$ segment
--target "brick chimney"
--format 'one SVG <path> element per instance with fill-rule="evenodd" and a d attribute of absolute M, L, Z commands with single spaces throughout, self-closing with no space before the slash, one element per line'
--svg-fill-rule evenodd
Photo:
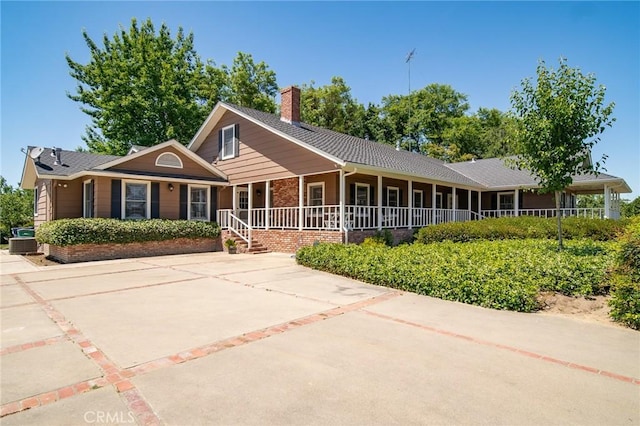
<path fill-rule="evenodd" d="M 294 86 L 290 86 L 281 90 L 281 120 L 288 123 L 296 125 L 300 124 L 300 89 Z"/>

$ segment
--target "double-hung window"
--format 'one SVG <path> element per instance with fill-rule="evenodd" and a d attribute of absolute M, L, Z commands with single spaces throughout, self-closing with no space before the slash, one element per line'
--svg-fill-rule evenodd
<path fill-rule="evenodd" d="M 123 195 L 123 219 L 145 219 L 150 217 L 150 182 L 130 181 L 123 181 L 124 188 Z"/>
<path fill-rule="evenodd" d="M 387 187 L 387 206 L 392 207 L 398 207 L 399 205 L 399 188 L 395 187 Z"/>
<path fill-rule="evenodd" d="M 369 206 L 369 190 L 370 186 L 367 184 L 355 183 L 356 196 L 355 197 L 356 205 L 361 206 Z"/>
<path fill-rule="evenodd" d="M 416 208 L 422 208 L 423 206 L 423 191 L 421 190 L 413 190 L 413 207 Z"/>
<path fill-rule="evenodd" d="M 514 208 L 514 193 L 510 192 L 506 193 L 499 193 L 498 196 L 498 200 L 499 210 L 513 210 Z"/>
<path fill-rule="evenodd" d="M 324 205 L 324 182 L 317 183 L 312 183 L 308 184 L 308 194 L 307 192 L 308 204 L 310 206 L 320 206 Z"/>
<path fill-rule="evenodd" d="M 190 220 L 194 220 L 209 221 L 209 187 L 193 186 L 189 186 L 189 211 L 188 216 Z"/>
<path fill-rule="evenodd" d="M 220 158 L 224 160 L 237 156 L 236 147 L 236 142 L 235 125 L 229 125 L 231 126 L 224 127 L 221 131 L 221 139 L 222 137 L 221 145 L 221 149 Z"/>

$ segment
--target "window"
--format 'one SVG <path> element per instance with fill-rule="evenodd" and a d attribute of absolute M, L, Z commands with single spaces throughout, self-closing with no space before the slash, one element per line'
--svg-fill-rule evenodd
<path fill-rule="evenodd" d="M 436 208 L 441 209 L 443 205 L 442 200 L 443 200 L 442 193 L 440 192 L 436 192 Z"/>
<path fill-rule="evenodd" d="M 423 191 L 421 190 L 413 190 L 413 207 L 416 208 L 423 208 Z"/>
<path fill-rule="evenodd" d="M 237 156 L 236 149 L 236 144 L 235 125 L 231 125 L 222 129 L 221 153 L 220 154 L 221 159 L 228 159 Z"/>
<path fill-rule="evenodd" d="M 369 184 L 355 183 L 356 193 L 356 205 L 361 206 L 369 206 Z"/>
<path fill-rule="evenodd" d="M 182 169 L 183 165 L 182 160 L 175 154 L 171 152 L 164 152 L 159 155 L 156 159 L 155 165 L 157 166 L 174 168 L 178 168 Z"/>
<path fill-rule="evenodd" d="M 188 218 L 191 220 L 209 221 L 209 187 L 189 186 L 189 201 L 188 205 L 189 207 Z"/>
<path fill-rule="evenodd" d="M 150 217 L 150 182 L 132 181 L 123 181 L 124 188 L 123 195 L 123 213 L 122 215 L 123 219 L 144 219 Z"/>
<path fill-rule="evenodd" d="M 399 205 L 399 188 L 395 187 L 387 187 L 387 206 L 392 207 L 398 207 Z"/>
<path fill-rule="evenodd" d="M 498 206 L 499 210 L 510 210 L 514 209 L 514 193 L 510 192 L 506 193 L 498 193 Z"/>
<path fill-rule="evenodd" d="M 308 184 L 307 189 L 307 202 L 309 206 L 320 206 L 324 205 L 324 182 L 320 182 L 318 183 L 312 183 Z"/>
<path fill-rule="evenodd" d="M 85 180 L 83 186 L 83 218 L 90 218 L 94 217 L 94 210 L 93 206 L 94 200 L 94 188 L 92 180 Z"/>

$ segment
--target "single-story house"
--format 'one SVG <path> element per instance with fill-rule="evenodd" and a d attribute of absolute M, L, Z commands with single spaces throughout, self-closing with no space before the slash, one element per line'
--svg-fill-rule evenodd
<path fill-rule="evenodd" d="M 442 222 L 475 220 L 491 217 L 529 215 L 550 217 L 556 215 L 553 194 L 538 194 L 536 181 L 529 172 L 512 169 L 498 158 L 451 163 L 303 123 L 300 119 L 300 90 L 294 86 L 282 90 L 281 116 L 221 102 L 216 105 L 187 147 L 173 140 L 151 147 L 135 146 L 123 157 L 36 147 L 30 149 L 25 161 L 20 187 L 35 189 L 35 225 L 50 220 L 75 217 L 108 217 L 124 219 L 159 218 L 217 221 L 223 230 L 223 238 L 235 237 L 249 248 L 259 245 L 274 251 L 292 252 L 316 241 L 359 241 L 381 229 L 391 229 L 397 239 L 409 237 L 413 229 Z M 577 176 L 563 194 L 561 214 L 605 218 L 619 218 L 619 194 L 632 192 L 623 178 L 603 174 Z M 576 194 L 605 194 L 605 206 L 601 209 L 580 209 L 576 207 Z"/>

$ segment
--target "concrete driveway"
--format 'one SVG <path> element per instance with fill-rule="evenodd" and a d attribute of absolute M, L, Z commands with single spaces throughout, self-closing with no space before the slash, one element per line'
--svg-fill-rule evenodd
<path fill-rule="evenodd" d="M 0 354 L 2 425 L 165 424 L 183 425 L 238 424 L 280 425 L 291 424 L 575 424 L 640 424 L 640 332 L 543 315 L 495 311 L 391 290 L 299 267 L 289 255 L 277 254 L 229 256 L 223 252 L 43 267 L 35 267 L 3 252 L 0 258 L 2 336 Z"/>

